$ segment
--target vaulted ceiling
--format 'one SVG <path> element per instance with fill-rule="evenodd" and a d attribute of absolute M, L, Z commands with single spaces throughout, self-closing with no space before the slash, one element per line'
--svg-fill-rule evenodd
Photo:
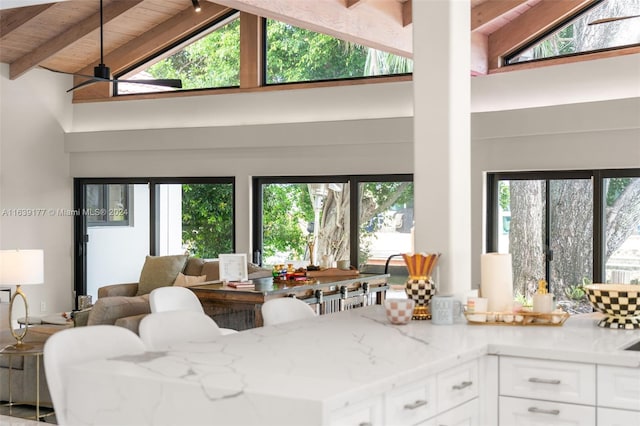
<path fill-rule="evenodd" d="M 234 9 L 254 15 L 276 19 L 298 26 L 408 57 L 412 57 L 412 0 L 217 0 L 213 1 L 201 0 L 202 12 L 195 13 L 191 0 L 104 0 L 104 56 L 113 73 L 121 71 L 182 38 L 196 29 L 205 26 Z M 91 74 L 100 57 L 99 0 L 0 0 L 0 62 L 10 64 L 10 78 L 15 79 L 31 69 L 38 66 L 69 72 Z M 590 5 L 595 0 L 471 0 L 471 30 L 472 46 L 471 73 L 475 75 L 501 71 L 499 67 L 501 57 L 535 37 L 577 11 Z M 17 5 L 32 4 L 25 7 L 14 7 Z"/>

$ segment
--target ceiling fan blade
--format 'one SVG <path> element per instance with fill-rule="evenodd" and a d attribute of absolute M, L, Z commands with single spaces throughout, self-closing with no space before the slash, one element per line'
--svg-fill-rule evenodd
<path fill-rule="evenodd" d="M 68 72 L 57 70 L 46 67 L 40 65 L 40 68 L 53 72 L 58 73 L 80 77 L 81 77 L 92 79 L 96 77 L 95 76 L 91 75 Z"/>
<path fill-rule="evenodd" d="M 94 78 L 90 79 L 82 82 L 74 86 L 66 91 L 68 93 L 73 91 L 82 87 L 85 87 L 89 85 L 97 83 L 102 81 L 102 80 Z"/>
<path fill-rule="evenodd" d="M 588 25 L 595 25 L 605 23 L 634 18 L 636 18 L 640 17 L 640 15 L 628 15 L 630 16 L 614 17 L 613 17 L 598 19 L 588 23 Z"/>
<path fill-rule="evenodd" d="M 175 88 L 182 88 L 182 81 L 179 79 L 163 79 L 141 80 L 129 80 L 120 79 L 116 80 L 110 80 L 118 83 L 126 83 L 143 84 L 161 86 Z"/>

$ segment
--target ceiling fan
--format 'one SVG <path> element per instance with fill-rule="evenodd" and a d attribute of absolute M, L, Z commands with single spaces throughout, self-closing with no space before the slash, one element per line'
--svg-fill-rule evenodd
<path fill-rule="evenodd" d="M 612 17 L 599 19 L 589 22 L 588 25 L 594 25 L 623 20 L 640 17 L 640 15 L 630 15 L 628 16 Z"/>
<path fill-rule="evenodd" d="M 168 87 L 175 88 L 182 88 L 182 83 L 180 79 L 139 79 L 135 80 L 113 79 L 110 76 L 110 68 L 104 64 L 103 43 L 103 0 L 100 0 L 100 63 L 94 69 L 94 74 L 90 75 L 73 73 L 56 70 L 41 66 L 41 68 L 54 72 L 86 78 L 88 79 L 74 86 L 65 92 L 67 93 L 82 87 L 101 82 L 133 83 Z"/>

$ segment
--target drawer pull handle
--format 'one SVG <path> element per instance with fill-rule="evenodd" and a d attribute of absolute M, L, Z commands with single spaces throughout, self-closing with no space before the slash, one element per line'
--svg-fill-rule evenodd
<path fill-rule="evenodd" d="M 362 422 L 357 425 L 359 426 L 373 426 L 373 423 L 369 422 Z"/>
<path fill-rule="evenodd" d="M 455 390 L 461 390 L 472 385 L 474 383 L 470 381 L 463 381 L 463 382 L 457 385 L 452 386 L 452 389 Z"/>
<path fill-rule="evenodd" d="M 528 379 L 528 381 L 532 383 L 537 383 L 548 384 L 559 385 L 561 382 L 561 380 L 555 379 L 543 379 L 533 377 Z"/>
<path fill-rule="evenodd" d="M 417 400 L 414 402 L 409 404 L 405 404 L 403 409 L 412 410 L 416 409 L 422 406 L 424 406 L 428 404 L 428 401 L 424 400 Z"/>
<path fill-rule="evenodd" d="M 560 410 L 556 409 L 547 410 L 543 409 L 540 409 L 536 407 L 530 407 L 529 409 L 528 407 L 528 412 L 539 414 L 559 415 L 560 414 Z"/>

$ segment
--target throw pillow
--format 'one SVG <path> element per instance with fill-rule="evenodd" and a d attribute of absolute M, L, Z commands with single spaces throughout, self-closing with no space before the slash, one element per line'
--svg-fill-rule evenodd
<path fill-rule="evenodd" d="M 179 273 L 176 279 L 173 284 L 174 286 L 189 287 L 200 284 L 206 281 L 206 275 L 197 276 L 193 276 L 182 274 L 184 273 Z"/>
<path fill-rule="evenodd" d="M 188 257 L 187 255 L 171 255 L 167 256 L 147 256 L 139 279 L 137 295 L 141 295 L 148 294 L 156 288 L 173 285 L 178 273 L 182 272 Z"/>

